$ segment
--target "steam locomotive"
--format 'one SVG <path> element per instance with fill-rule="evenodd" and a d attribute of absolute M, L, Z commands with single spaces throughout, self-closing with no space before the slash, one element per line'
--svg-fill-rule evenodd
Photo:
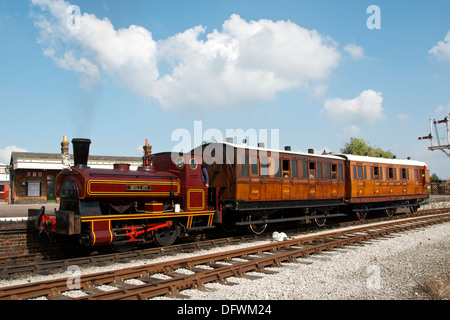
<path fill-rule="evenodd" d="M 130 251 L 137 243 L 152 241 L 160 246 L 172 245 L 177 239 L 191 233 L 219 227 L 229 231 L 243 226 L 255 234 L 263 233 L 269 223 L 292 221 L 313 221 L 322 226 L 326 219 L 354 214 L 360 219 L 364 219 L 369 212 L 383 211 L 391 217 L 399 207 L 408 207 L 413 214 L 428 196 L 429 172 L 424 162 L 410 160 L 386 159 L 347 155 L 319 155 L 312 153 L 292 152 L 288 146 L 284 151 L 223 142 L 206 143 L 187 153 L 166 152 L 153 154 L 147 140 L 143 148 L 143 165 L 132 171 L 129 164 L 115 164 L 113 169 L 96 169 L 88 167 L 90 139 L 73 139 L 74 165 L 60 172 L 56 179 L 56 193 L 60 200 L 60 209 L 52 213 L 46 213 L 44 206 L 41 210 L 29 209 L 29 218 L 40 232 L 66 237 L 76 237 L 84 246 L 109 246 L 118 251 Z"/>

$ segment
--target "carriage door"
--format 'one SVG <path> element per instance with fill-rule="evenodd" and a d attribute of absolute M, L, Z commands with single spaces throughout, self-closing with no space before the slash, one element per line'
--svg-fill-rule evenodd
<path fill-rule="evenodd" d="M 258 158 L 256 152 L 250 151 L 249 152 L 249 161 L 250 167 L 249 165 L 250 175 L 250 185 L 249 200 L 252 201 L 260 200 L 261 198 L 261 180 L 259 175 L 259 171 Z"/>
<path fill-rule="evenodd" d="M 316 198 L 316 185 L 317 179 L 316 162 L 312 161 L 309 161 L 308 164 L 309 187 L 309 191 L 308 196 L 310 198 Z"/>
<path fill-rule="evenodd" d="M 338 196 L 338 166 L 337 164 L 333 164 L 327 163 L 326 166 L 326 176 L 327 180 L 331 180 L 331 187 L 330 194 L 333 198 Z"/>
<path fill-rule="evenodd" d="M 291 197 L 291 187 L 292 183 L 291 181 L 290 160 L 288 159 L 283 159 L 282 161 L 281 159 L 282 187 L 282 192 L 281 196 L 282 200 L 289 200 Z"/>
<path fill-rule="evenodd" d="M 365 180 L 363 175 L 363 171 L 364 167 L 363 167 L 362 163 L 357 163 L 357 183 L 358 197 L 366 196 L 365 195 Z"/>

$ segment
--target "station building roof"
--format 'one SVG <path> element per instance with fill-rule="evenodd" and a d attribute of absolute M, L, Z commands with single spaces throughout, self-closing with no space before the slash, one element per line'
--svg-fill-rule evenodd
<path fill-rule="evenodd" d="M 20 152 L 12 152 L 10 164 L 12 170 L 22 169 L 53 170 L 62 170 L 63 168 L 62 157 L 60 153 L 42 153 Z M 142 157 L 128 157 L 106 156 L 99 156 L 91 155 L 88 160 L 88 166 L 93 168 L 106 169 L 113 168 L 114 163 L 130 163 L 130 169 L 134 170 L 142 164 Z M 69 155 L 69 160 L 73 166 L 73 155 Z"/>

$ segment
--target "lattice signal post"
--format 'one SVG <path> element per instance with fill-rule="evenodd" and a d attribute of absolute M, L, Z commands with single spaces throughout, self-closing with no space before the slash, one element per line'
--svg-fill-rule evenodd
<path fill-rule="evenodd" d="M 427 148 L 432 151 L 436 150 L 440 150 L 444 152 L 450 158 L 450 153 L 446 149 L 450 150 L 450 134 L 449 130 L 450 114 L 442 120 L 437 121 L 434 119 L 430 119 L 430 134 L 427 136 L 417 138 L 420 140 L 430 139 L 431 146 Z"/>

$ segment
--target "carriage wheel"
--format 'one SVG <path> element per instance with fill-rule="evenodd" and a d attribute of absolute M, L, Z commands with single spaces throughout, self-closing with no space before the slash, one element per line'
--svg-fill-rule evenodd
<path fill-rule="evenodd" d="M 315 209 L 312 213 L 312 218 L 314 219 L 314 223 L 319 227 L 323 227 L 326 223 L 326 218 L 323 217 L 321 218 L 314 217 L 318 215 L 318 213 Z M 327 215 L 328 213 L 328 211 L 321 212 Z"/>
<path fill-rule="evenodd" d="M 326 223 L 326 218 L 314 218 L 314 220 L 315 224 L 319 227 L 323 227 Z"/>
<path fill-rule="evenodd" d="M 413 206 L 410 206 L 409 209 L 411 214 L 415 215 L 417 213 L 420 206 L 421 205 L 417 205 Z"/>
<path fill-rule="evenodd" d="M 396 211 L 396 209 L 394 208 L 390 208 L 392 209 L 385 209 L 385 214 L 386 212 L 387 217 L 393 217 Z"/>
<path fill-rule="evenodd" d="M 356 211 L 356 216 L 360 221 L 364 221 L 366 219 L 367 215 L 367 211 L 362 209 L 363 210 L 360 210 Z"/>
<path fill-rule="evenodd" d="M 174 224 L 170 227 L 166 227 L 158 229 L 153 231 L 152 238 L 153 236 L 153 241 L 159 246 L 169 246 L 175 243 L 179 235 L 179 228 Z"/>
<path fill-rule="evenodd" d="M 263 234 L 267 227 L 267 224 L 262 223 L 260 224 L 252 224 L 248 225 L 248 230 L 252 233 L 258 235 Z M 248 217 L 248 221 L 251 221 L 252 216 L 250 214 Z"/>

